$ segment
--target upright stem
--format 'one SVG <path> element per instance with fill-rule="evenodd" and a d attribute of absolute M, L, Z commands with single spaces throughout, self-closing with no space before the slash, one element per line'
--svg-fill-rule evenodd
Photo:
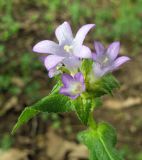
<path fill-rule="evenodd" d="M 94 115 L 93 112 L 91 112 L 89 118 L 88 122 L 88 126 L 93 129 L 96 129 L 97 125 L 94 119 Z"/>

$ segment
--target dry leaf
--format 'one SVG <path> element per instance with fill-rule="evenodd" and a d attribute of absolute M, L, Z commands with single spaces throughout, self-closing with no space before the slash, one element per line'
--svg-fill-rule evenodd
<path fill-rule="evenodd" d="M 130 107 L 142 104 L 142 99 L 140 97 L 132 98 L 134 97 L 131 97 L 127 98 L 127 99 L 123 101 L 118 99 L 110 99 L 105 101 L 105 105 L 104 106 L 111 109 L 117 109 L 115 110 L 120 109 L 121 109 Z"/>
<path fill-rule="evenodd" d="M 88 157 L 87 149 L 82 145 L 74 143 L 75 142 L 71 142 L 64 139 L 56 134 L 55 133 L 54 131 L 50 129 L 50 130 L 47 135 L 47 153 L 48 157 L 52 158 L 52 160 L 78 160 L 82 158 L 84 159 L 84 158 Z"/>
<path fill-rule="evenodd" d="M 5 151 L 2 152 L 1 150 L 0 155 L 0 160 L 28 160 L 28 156 L 27 158 L 28 154 L 28 152 L 24 150 L 20 150 L 15 148 L 16 149 L 12 149 Z"/>

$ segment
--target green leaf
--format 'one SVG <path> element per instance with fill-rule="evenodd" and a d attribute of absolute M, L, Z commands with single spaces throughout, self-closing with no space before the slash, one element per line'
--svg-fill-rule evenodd
<path fill-rule="evenodd" d="M 99 97 L 105 94 L 109 94 L 113 95 L 112 94 L 113 89 L 119 88 L 119 83 L 113 75 L 109 74 L 110 75 L 107 75 L 103 77 L 90 86 L 89 89 L 95 97 Z"/>
<path fill-rule="evenodd" d="M 62 85 L 61 81 L 59 79 L 58 81 L 54 87 L 53 88 L 50 94 L 50 95 L 53 94 L 51 95 L 58 93 Z"/>
<path fill-rule="evenodd" d="M 31 108 L 33 107 L 26 107 L 22 112 L 18 119 L 17 123 L 15 124 L 13 128 L 11 133 L 14 134 L 15 134 L 15 133 L 17 130 L 19 128 L 24 124 L 26 123 L 32 118 L 37 115 L 40 111 L 33 109 Z"/>
<path fill-rule="evenodd" d="M 79 97 L 79 98 L 73 101 L 74 107 L 75 105 L 76 112 L 78 116 L 78 117 L 81 121 L 83 124 L 87 125 L 90 112 L 91 112 L 92 102 L 90 99 L 87 99 Z"/>
<path fill-rule="evenodd" d="M 13 135 L 16 131 L 16 130 L 24 124 L 28 122 L 28 121 L 39 113 L 42 112 L 46 112 L 50 113 L 55 112 L 53 113 L 62 112 L 66 112 L 73 111 L 74 109 L 72 104 L 69 98 L 63 95 L 57 94 L 53 94 L 55 95 L 50 95 L 45 97 L 33 105 L 29 107 L 26 107 L 19 117 L 17 122 L 13 128 L 12 133 Z"/>
<path fill-rule="evenodd" d="M 82 132 L 80 132 L 78 136 L 79 140 L 87 146 L 90 152 L 90 160 L 122 160 L 122 158 L 119 154 L 118 152 L 114 147 L 116 143 L 116 133 L 113 127 L 108 124 L 104 123 L 100 123 L 97 127 L 96 129 L 92 129 L 92 128 Z"/>
<path fill-rule="evenodd" d="M 90 59 L 84 59 L 83 61 L 80 69 L 84 76 L 87 77 L 87 76 L 92 69 L 92 67 L 93 61 Z"/>

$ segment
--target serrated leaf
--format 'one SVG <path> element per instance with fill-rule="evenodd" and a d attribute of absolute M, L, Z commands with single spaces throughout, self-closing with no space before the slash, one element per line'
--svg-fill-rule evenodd
<path fill-rule="evenodd" d="M 107 75 L 103 77 L 97 81 L 92 85 L 91 84 L 92 88 L 91 86 L 90 89 L 92 93 L 92 95 L 93 93 L 95 97 L 99 97 L 105 94 L 111 94 L 112 96 L 112 91 L 120 86 L 119 85 L 119 84 L 115 77 L 113 75 L 109 74 L 110 75 Z"/>
<path fill-rule="evenodd" d="M 118 151 L 114 148 L 116 143 L 116 133 L 113 127 L 105 123 L 100 123 L 97 127 L 96 129 L 89 129 L 80 133 L 79 134 L 78 136 L 79 140 L 87 146 L 90 152 L 90 160 L 122 160 L 122 158 L 119 154 Z"/>
<path fill-rule="evenodd" d="M 37 115 L 40 111 L 32 109 L 31 107 L 26 107 L 22 112 L 18 119 L 17 123 L 15 124 L 13 128 L 11 133 L 14 134 L 17 130 L 19 128 L 24 124 L 26 123 L 32 118 Z"/>
<path fill-rule="evenodd" d="M 92 70 L 92 66 L 93 62 L 91 59 L 84 59 L 83 61 L 80 69 L 84 76 L 85 76 L 86 78 L 87 74 L 90 74 L 88 73 Z"/>
<path fill-rule="evenodd" d="M 73 103 L 75 107 L 75 109 L 79 119 L 80 119 L 83 124 L 87 125 L 90 112 L 91 112 L 92 102 L 90 99 L 83 99 L 80 97 L 74 101 L 73 102 Z"/>
<path fill-rule="evenodd" d="M 53 94 L 55 95 L 50 95 L 45 97 L 33 105 L 29 107 L 26 107 L 23 111 L 19 117 L 17 122 L 13 128 L 12 133 L 13 135 L 16 131 L 16 130 L 24 124 L 26 123 L 32 118 L 36 115 L 41 112 L 46 112 L 50 113 L 55 112 L 53 113 L 62 112 L 67 112 L 72 111 L 74 110 L 73 105 L 68 97 L 58 94 Z"/>
<path fill-rule="evenodd" d="M 61 81 L 58 80 L 58 81 L 54 86 L 51 92 L 50 91 L 50 95 L 57 94 L 59 91 L 62 85 Z"/>

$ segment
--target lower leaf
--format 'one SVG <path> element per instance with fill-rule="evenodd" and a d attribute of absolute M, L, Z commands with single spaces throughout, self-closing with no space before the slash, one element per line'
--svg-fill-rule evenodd
<path fill-rule="evenodd" d="M 66 112 L 73 111 L 74 109 L 72 104 L 69 98 L 65 96 L 58 94 L 54 94 L 52 95 L 52 94 L 50 95 L 45 97 L 33 105 L 29 107 L 26 107 L 23 111 L 19 117 L 17 122 L 13 128 L 12 133 L 13 135 L 16 131 L 16 130 L 24 124 L 28 122 L 28 121 L 39 113 L 42 112 L 49 112 L 47 113 L 55 112 L 53 113 L 62 112 Z"/>
<path fill-rule="evenodd" d="M 116 143 L 116 134 L 114 129 L 109 125 L 105 123 L 100 123 L 97 127 L 96 129 L 89 129 L 80 133 L 79 134 L 78 136 L 79 140 L 87 146 L 90 152 L 90 160 L 122 160 L 122 158 L 119 154 L 118 152 L 114 147 Z"/>

